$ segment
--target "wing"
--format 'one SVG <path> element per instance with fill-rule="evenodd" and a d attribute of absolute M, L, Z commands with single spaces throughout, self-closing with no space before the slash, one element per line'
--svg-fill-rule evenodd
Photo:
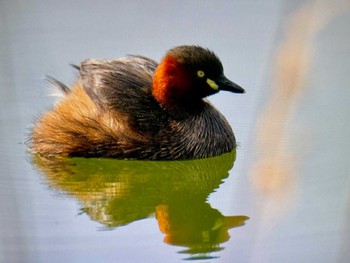
<path fill-rule="evenodd" d="M 118 113 L 128 117 L 129 125 L 136 129 L 146 133 L 156 133 L 167 121 L 166 115 L 154 98 L 151 91 L 152 79 L 157 63 L 149 58 L 138 56 L 129 56 L 125 58 L 112 60 L 87 60 L 82 62 L 80 66 L 80 72 L 82 84 L 86 92 L 94 102 L 97 105 L 102 109 L 110 109 L 114 110 Z"/>
<path fill-rule="evenodd" d="M 136 56 L 128 56 L 130 57 L 112 60 L 86 60 L 81 63 L 80 68 L 80 75 L 81 75 L 84 88 L 87 93 L 93 100 L 95 102 L 101 106 L 117 106 L 114 98 L 121 99 L 119 96 L 115 98 L 115 95 L 123 94 L 123 96 L 139 96 L 140 92 L 151 87 L 152 77 L 157 64 L 155 61 L 144 57 Z"/>

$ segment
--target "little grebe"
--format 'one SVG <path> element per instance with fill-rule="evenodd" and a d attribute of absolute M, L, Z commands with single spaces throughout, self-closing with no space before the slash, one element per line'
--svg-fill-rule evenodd
<path fill-rule="evenodd" d="M 76 67 L 81 74 L 77 83 L 71 90 L 60 82 L 51 79 L 65 94 L 64 99 L 53 109 L 42 116 L 35 125 L 31 134 L 31 151 L 45 157 L 56 156 L 104 157 L 161 160 L 192 159 L 216 156 L 233 150 L 236 146 L 236 141 L 232 130 L 225 118 L 209 103 L 203 98 L 223 90 L 239 93 L 244 93 L 243 89 L 225 77 L 223 73 L 223 67 L 217 56 L 209 50 L 198 46 L 179 46 L 169 50 L 159 65 L 151 59 L 140 56 L 133 56 L 112 60 L 86 60 Z"/>

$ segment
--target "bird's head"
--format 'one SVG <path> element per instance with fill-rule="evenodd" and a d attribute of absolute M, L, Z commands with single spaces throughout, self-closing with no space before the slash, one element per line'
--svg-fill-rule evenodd
<path fill-rule="evenodd" d="M 222 64 L 218 57 L 210 50 L 197 46 L 178 46 L 168 51 L 156 70 L 153 79 L 153 85 L 152 90 L 154 96 L 159 103 L 166 108 L 170 108 L 185 105 L 190 105 L 199 101 L 203 98 L 216 93 L 222 90 L 238 93 L 245 93 L 244 89 L 239 86 L 225 77 Z"/>

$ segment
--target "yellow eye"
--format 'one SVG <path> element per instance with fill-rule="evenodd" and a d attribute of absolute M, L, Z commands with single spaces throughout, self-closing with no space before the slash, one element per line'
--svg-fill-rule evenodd
<path fill-rule="evenodd" d="M 197 71 L 197 76 L 201 78 L 203 78 L 205 75 L 204 71 L 200 70 Z"/>

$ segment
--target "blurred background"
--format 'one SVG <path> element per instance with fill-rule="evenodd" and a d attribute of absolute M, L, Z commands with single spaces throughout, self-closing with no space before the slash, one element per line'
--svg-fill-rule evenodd
<path fill-rule="evenodd" d="M 0 0 L 0 256 L 0 262 L 177 262 L 187 259 L 207 262 L 345 262 L 349 259 L 350 229 L 350 139 L 350 1 L 344 0 L 188 1 L 72 1 Z M 180 44 L 197 44 L 212 49 L 220 57 L 225 69 L 225 75 L 247 90 L 243 95 L 219 93 L 209 100 L 224 114 L 234 129 L 239 145 L 235 154 L 201 162 L 150 163 L 91 160 L 70 160 L 65 163 L 48 163 L 32 159 L 27 150 L 28 135 L 35 119 L 55 104 L 50 85 L 43 78 L 50 75 L 67 84 L 74 83 L 77 73 L 69 64 L 77 64 L 86 58 L 116 58 L 131 54 L 145 55 L 159 61 L 168 49 Z"/>

